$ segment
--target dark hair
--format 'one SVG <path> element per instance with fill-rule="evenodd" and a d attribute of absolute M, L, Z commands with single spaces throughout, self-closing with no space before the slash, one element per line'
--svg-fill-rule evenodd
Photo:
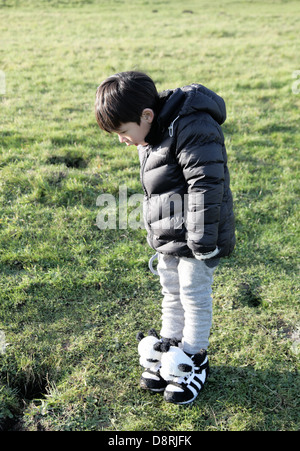
<path fill-rule="evenodd" d="M 145 108 L 150 108 L 156 113 L 159 98 L 158 93 L 155 85 L 152 79 L 144 73 L 135 71 L 117 73 L 109 77 L 101 83 L 96 92 L 95 113 L 97 122 L 100 128 L 110 133 L 119 129 L 122 123 L 133 122 L 140 124 L 140 120 L 142 113 Z"/>

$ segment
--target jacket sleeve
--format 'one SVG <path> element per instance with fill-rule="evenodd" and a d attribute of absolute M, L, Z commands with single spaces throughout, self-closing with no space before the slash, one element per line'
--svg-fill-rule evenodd
<path fill-rule="evenodd" d="M 182 169 L 184 177 L 187 183 L 187 199 L 185 199 L 185 225 L 187 232 L 187 243 L 194 254 L 205 254 L 214 251 L 217 246 L 221 206 L 223 197 L 224 183 L 224 158 L 223 154 L 224 138 L 221 128 L 212 118 L 206 116 L 199 118 L 195 117 L 192 120 L 184 117 L 183 124 L 179 124 L 177 134 L 177 143 L 176 150 L 177 160 Z"/>

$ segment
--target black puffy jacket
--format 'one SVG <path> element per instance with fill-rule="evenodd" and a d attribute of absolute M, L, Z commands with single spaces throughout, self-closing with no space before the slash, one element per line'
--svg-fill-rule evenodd
<path fill-rule="evenodd" d="M 144 201 L 144 220 L 148 235 L 148 243 L 155 250 L 162 253 L 189 257 L 214 251 L 218 245 L 220 251 L 218 257 L 227 256 L 232 252 L 235 244 L 234 219 L 232 196 L 229 185 L 229 174 L 227 166 L 227 157 L 221 125 L 226 120 L 226 109 L 223 99 L 202 85 L 194 84 L 177 89 L 165 91 L 160 94 L 160 107 L 145 141 L 150 144 L 138 147 L 141 166 L 141 180 L 145 194 Z"/>

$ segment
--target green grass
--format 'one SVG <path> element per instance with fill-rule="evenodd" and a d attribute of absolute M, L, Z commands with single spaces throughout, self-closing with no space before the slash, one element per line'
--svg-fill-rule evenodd
<path fill-rule="evenodd" d="M 154 431 L 229 430 L 299 430 L 299 350 L 300 334 L 299 305 L 299 117 L 300 95 L 292 93 L 293 73 L 299 69 L 299 1 L 188 1 L 184 3 L 178 1 L 67 1 L 1 0 L 0 5 L 0 68 L 6 75 L 6 93 L 0 96 L 0 328 L 9 344 L 0 358 L 0 430 L 150 430 Z M 111 73 L 132 69 L 144 70 L 154 78 L 160 90 L 200 81 L 226 99 L 228 118 L 224 125 L 237 223 L 237 246 L 233 255 L 222 262 L 215 276 L 214 289 L 214 321 L 211 338 L 210 355 L 212 369 L 210 381 L 195 403 L 187 408 L 165 404 L 163 398 L 139 391 L 138 383 L 141 370 L 138 363 L 136 333 L 160 326 L 161 293 L 158 280 L 150 274 L 147 265 L 152 250 L 146 246 L 144 230 L 99 230 L 96 225 L 97 212 L 96 199 L 102 193 L 118 194 L 120 184 L 126 184 L 129 194 L 141 192 L 138 157 L 135 148 L 121 148 L 116 138 L 99 132 L 94 117 L 93 108 L 96 86 Z"/>

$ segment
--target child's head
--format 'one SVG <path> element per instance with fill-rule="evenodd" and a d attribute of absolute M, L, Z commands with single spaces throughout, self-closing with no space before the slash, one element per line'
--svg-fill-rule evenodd
<path fill-rule="evenodd" d="M 100 128 L 110 133 L 113 132 L 119 135 L 120 142 L 124 142 L 128 145 L 144 144 L 144 140 L 150 129 L 158 105 L 159 99 L 158 93 L 154 83 L 150 77 L 143 73 L 134 71 L 117 73 L 111 76 L 101 83 L 97 90 L 95 106 L 95 113 L 98 124 Z"/>

